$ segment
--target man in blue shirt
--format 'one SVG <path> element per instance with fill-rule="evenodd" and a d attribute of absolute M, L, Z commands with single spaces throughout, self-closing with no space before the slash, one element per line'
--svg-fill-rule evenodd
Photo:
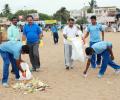
<path fill-rule="evenodd" d="M 101 41 L 104 41 L 104 31 L 101 24 L 98 24 L 96 21 L 96 16 L 91 16 L 91 24 L 88 25 L 87 30 L 87 34 L 85 34 L 84 38 L 84 42 L 85 40 L 89 35 L 90 33 L 90 41 L 89 44 L 90 42 L 90 47 L 94 44 Z M 99 65 L 100 65 L 101 61 L 101 55 L 97 55 L 97 63 L 96 60 L 96 55 L 92 55 L 91 62 L 91 66 L 94 68 L 96 68 L 96 64 Z M 102 40 L 101 37 L 101 32 L 102 34 Z"/>
<path fill-rule="evenodd" d="M 0 53 L 2 57 L 3 61 L 3 75 L 2 82 L 3 86 L 8 87 L 8 83 L 9 69 L 10 62 L 11 56 L 15 59 L 16 62 L 13 62 L 18 66 L 13 66 L 14 72 L 15 72 L 15 76 L 18 81 L 19 77 L 19 70 L 21 71 L 24 77 L 25 77 L 26 74 L 24 70 L 21 68 L 20 63 L 24 61 L 21 60 L 21 54 L 29 53 L 29 47 L 26 45 L 22 46 L 22 43 L 19 41 L 7 41 L 9 42 L 5 42 L 0 45 Z"/>
<path fill-rule="evenodd" d="M 87 56 L 89 56 L 88 62 L 87 63 L 86 68 L 84 72 L 85 76 L 87 73 L 87 71 L 90 65 L 90 61 L 91 57 L 89 57 L 95 54 L 101 54 L 101 55 L 103 59 L 102 58 L 102 63 L 98 76 L 100 79 L 104 74 L 106 70 L 108 64 L 109 65 L 113 68 L 115 69 L 116 73 L 120 72 L 120 66 L 113 62 L 112 60 L 114 60 L 114 56 L 112 50 L 112 43 L 110 42 L 101 41 L 101 42 L 96 43 L 93 45 L 92 46 L 92 47 L 85 48 L 87 49 L 85 51 Z"/>
<path fill-rule="evenodd" d="M 51 31 L 53 34 L 54 43 L 57 44 L 58 42 L 59 37 L 58 34 L 58 29 L 56 25 L 57 24 L 53 24 L 51 28 Z"/>
<path fill-rule="evenodd" d="M 27 15 L 27 20 L 28 24 L 25 25 L 23 29 L 23 33 L 27 41 L 27 43 L 29 46 L 30 50 L 29 54 L 31 63 L 33 68 L 33 71 L 37 71 L 35 70 L 40 68 L 39 50 L 39 43 L 41 36 L 42 31 L 41 31 L 39 26 L 33 22 L 33 18 L 30 14 L 28 17 Z"/>

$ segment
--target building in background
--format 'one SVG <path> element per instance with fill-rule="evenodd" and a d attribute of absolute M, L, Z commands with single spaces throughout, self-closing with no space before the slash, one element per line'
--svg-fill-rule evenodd
<path fill-rule="evenodd" d="M 116 6 L 102 7 L 97 7 L 93 8 L 93 13 L 88 13 L 89 6 L 86 6 L 81 9 L 79 10 L 74 10 L 70 11 L 70 16 L 75 19 L 77 20 L 83 18 L 81 17 L 86 17 L 88 21 L 89 22 L 90 22 L 90 18 L 92 15 L 96 15 L 97 17 L 98 22 L 103 23 L 114 23 L 116 20 L 116 15 L 118 11 L 118 8 Z"/>

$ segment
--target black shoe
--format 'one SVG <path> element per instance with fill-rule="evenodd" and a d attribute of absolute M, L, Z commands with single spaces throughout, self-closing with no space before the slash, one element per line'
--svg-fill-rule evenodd
<path fill-rule="evenodd" d="M 36 68 L 32 68 L 32 71 L 35 72 L 36 72 Z"/>
<path fill-rule="evenodd" d="M 11 73 L 14 74 L 15 74 L 14 70 L 11 70 Z"/>
<path fill-rule="evenodd" d="M 66 70 L 69 70 L 69 66 L 68 67 L 67 65 Z"/>

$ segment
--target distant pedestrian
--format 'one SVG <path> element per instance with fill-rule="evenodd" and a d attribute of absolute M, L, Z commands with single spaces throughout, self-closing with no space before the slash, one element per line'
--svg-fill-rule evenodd
<path fill-rule="evenodd" d="M 59 39 L 58 32 L 58 26 L 57 28 L 56 24 L 53 24 L 51 28 L 51 31 L 53 35 L 54 44 L 57 44 Z"/>

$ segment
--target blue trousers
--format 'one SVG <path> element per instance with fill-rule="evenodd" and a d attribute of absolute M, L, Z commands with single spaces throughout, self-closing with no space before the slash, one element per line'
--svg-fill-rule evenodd
<path fill-rule="evenodd" d="M 96 68 L 96 64 L 99 65 L 101 64 L 101 54 L 95 55 L 97 54 L 93 54 L 91 58 L 91 64 L 92 68 Z M 97 42 L 90 42 L 90 47 L 96 43 Z M 96 59 L 96 55 L 97 57 L 97 62 Z"/>
<path fill-rule="evenodd" d="M 3 60 L 3 74 L 2 83 L 7 83 L 8 82 L 9 70 L 10 61 L 15 72 L 15 77 L 17 80 L 20 76 L 19 75 L 19 71 L 17 65 L 16 67 L 16 63 L 15 59 L 14 59 L 12 54 L 5 52 L 4 52 L 0 50 L 1 56 Z"/>
<path fill-rule="evenodd" d="M 100 75 L 104 75 L 105 72 L 107 68 L 107 65 L 111 66 L 113 69 L 120 69 L 120 66 L 118 65 L 114 62 L 112 60 L 110 56 L 110 54 L 108 50 L 106 50 L 101 54 L 103 58 L 101 68 L 99 72 Z"/>

